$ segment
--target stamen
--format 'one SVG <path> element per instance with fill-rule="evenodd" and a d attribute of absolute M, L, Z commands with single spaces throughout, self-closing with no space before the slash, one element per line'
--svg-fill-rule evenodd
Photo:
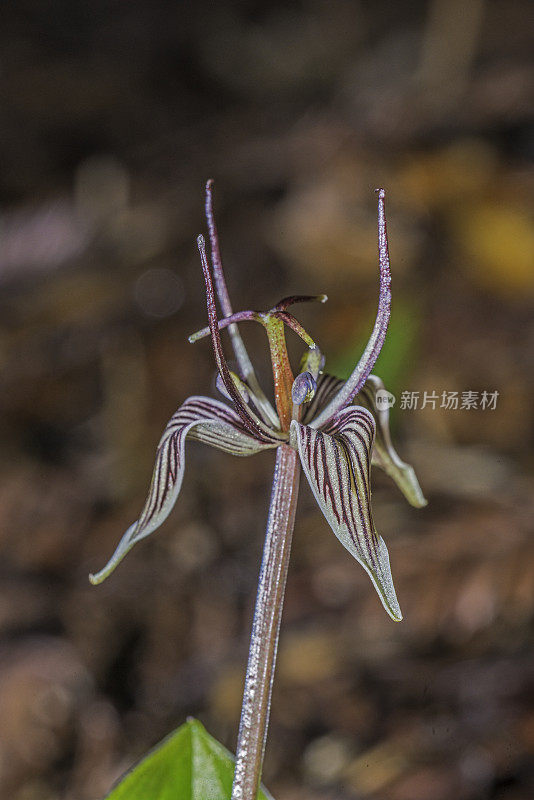
<path fill-rule="evenodd" d="M 317 296 L 291 296 L 284 298 L 271 309 L 272 312 L 279 311 L 286 311 L 289 306 L 295 304 L 306 302 L 317 302 L 324 303 L 329 299 L 325 293 Z"/>
<path fill-rule="evenodd" d="M 316 381 L 321 371 L 322 373 L 325 363 L 325 357 L 317 347 L 308 350 L 302 357 L 300 366 L 301 372 L 310 372 Z"/>
<path fill-rule="evenodd" d="M 261 322 L 260 316 L 258 312 L 250 311 L 244 311 L 233 314 L 218 321 L 218 327 L 220 331 L 238 322 L 249 321 L 254 321 Z M 209 326 L 206 327 L 192 334 L 188 338 L 189 343 L 193 343 L 211 334 Z"/>
<path fill-rule="evenodd" d="M 309 348 L 316 349 L 316 344 L 297 319 L 287 311 L 272 311 L 266 312 L 247 311 L 239 312 L 218 321 L 218 327 L 219 331 L 235 323 L 240 322 L 253 321 L 258 322 L 266 327 L 271 316 L 279 319 L 290 328 L 306 343 Z M 189 343 L 194 343 L 210 334 L 210 328 L 208 326 L 192 334 L 188 338 Z"/>
<path fill-rule="evenodd" d="M 279 311 L 270 314 L 270 315 L 279 319 L 283 322 L 290 328 L 307 344 L 309 348 L 314 349 L 316 348 L 316 344 L 303 327 L 299 321 L 288 312 Z"/>

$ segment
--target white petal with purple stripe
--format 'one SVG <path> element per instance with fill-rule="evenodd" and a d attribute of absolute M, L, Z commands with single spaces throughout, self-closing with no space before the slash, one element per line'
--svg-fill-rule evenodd
<path fill-rule="evenodd" d="M 376 399 L 378 390 L 385 390 L 384 384 L 378 376 L 371 374 L 367 379 L 354 401 L 354 405 L 360 405 L 368 409 L 374 416 L 377 425 L 372 454 L 372 465 L 380 467 L 395 482 L 410 504 L 415 507 L 420 508 L 426 506 L 427 502 L 423 494 L 413 467 L 402 460 L 394 448 L 391 438 L 389 424 L 389 408 L 378 409 Z M 309 405 L 305 409 L 302 422 L 308 425 L 319 412 L 335 395 L 343 385 L 343 381 L 325 373 L 319 376 L 315 396 Z"/>
<path fill-rule="evenodd" d="M 387 611 L 394 620 L 400 621 L 402 617 L 392 579 L 387 548 L 382 538 L 377 534 L 372 517 L 370 494 L 370 465 L 375 429 L 373 415 L 365 408 L 354 406 L 343 410 L 321 431 L 293 421 L 291 431 L 297 445 L 302 465 L 316 499 L 324 515 L 338 539 L 368 573 Z"/>
<path fill-rule="evenodd" d="M 187 436 L 237 456 L 247 456 L 278 445 L 280 440 L 265 436 L 262 440 L 251 436 L 238 414 L 226 405 L 214 399 L 198 396 L 187 399 L 170 420 L 158 445 L 154 470 L 149 494 L 139 519 L 128 528 L 107 565 L 90 579 L 93 584 L 101 583 L 116 567 L 137 541 L 146 537 L 162 524 L 172 510 L 181 488 L 185 466 L 185 441 Z"/>
<path fill-rule="evenodd" d="M 385 471 L 392 478 L 411 505 L 420 509 L 428 504 L 424 496 L 413 467 L 402 460 L 399 456 L 394 447 L 391 439 L 389 423 L 389 408 L 377 408 L 377 391 L 385 391 L 384 382 L 376 375 L 371 374 L 357 396 L 356 401 L 371 411 L 376 419 L 377 429 L 373 452 L 372 463 Z"/>

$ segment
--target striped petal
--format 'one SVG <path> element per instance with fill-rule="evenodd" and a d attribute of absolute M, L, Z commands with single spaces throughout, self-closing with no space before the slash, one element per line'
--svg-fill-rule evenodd
<path fill-rule="evenodd" d="M 302 419 L 303 424 L 309 424 L 332 399 L 339 392 L 345 381 L 326 373 L 321 373 L 317 378 L 317 385 L 314 397 L 310 403 L 305 408 Z"/>
<path fill-rule="evenodd" d="M 370 410 L 373 415 L 377 425 L 376 435 L 372 457 L 372 464 L 380 467 L 391 477 L 410 504 L 415 507 L 420 508 L 427 505 L 427 501 L 424 496 L 413 467 L 400 459 L 392 443 L 389 425 L 389 407 L 377 404 L 377 392 L 386 392 L 383 381 L 377 376 L 371 374 L 355 399 L 356 402 Z"/>
<path fill-rule="evenodd" d="M 376 532 L 372 516 L 370 492 L 370 458 L 376 426 L 371 413 L 362 407 L 353 406 L 340 411 L 325 430 L 318 430 L 294 421 L 291 427 L 292 437 L 298 448 L 302 466 L 320 508 L 338 539 L 363 567 L 369 575 L 386 610 L 394 620 L 400 621 L 402 616 L 394 588 L 386 545 L 381 537 Z"/>
<path fill-rule="evenodd" d="M 370 375 L 353 402 L 368 409 L 372 413 L 376 423 L 376 434 L 372 454 L 372 465 L 380 467 L 396 484 L 407 500 L 412 506 L 420 508 L 427 505 L 427 501 L 424 496 L 414 470 L 412 466 L 401 460 L 394 447 L 391 439 L 389 423 L 389 407 L 377 407 L 377 394 L 379 390 L 385 392 L 384 382 L 377 375 Z M 323 374 L 318 377 L 316 394 L 306 410 L 302 420 L 307 425 L 318 413 L 335 395 L 343 385 L 343 381 L 328 374 Z"/>
<path fill-rule="evenodd" d="M 149 494 L 139 519 L 128 528 L 107 565 L 98 573 L 89 577 L 92 584 L 101 583 L 116 567 L 137 541 L 146 537 L 162 524 L 172 510 L 181 488 L 185 466 L 185 441 L 187 436 L 237 456 L 247 456 L 278 445 L 279 441 L 273 437 L 272 441 L 260 441 L 251 436 L 238 414 L 226 405 L 213 399 L 204 397 L 191 397 L 178 409 L 169 422 L 158 445 L 154 470 Z"/>

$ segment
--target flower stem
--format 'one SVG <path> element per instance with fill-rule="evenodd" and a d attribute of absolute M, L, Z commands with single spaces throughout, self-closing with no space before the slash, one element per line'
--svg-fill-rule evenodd
<path fill-rule="evenodd" d="M 298 491 L 300 468 L 297 452 L 287 445 L 278 446 L 262 563 L 260 573 L 247 670 L 238 740 L 234 780 L 231 800 L 256 800 L 261 774 L 269 716 L 271 695 L 278 640 Z"/>

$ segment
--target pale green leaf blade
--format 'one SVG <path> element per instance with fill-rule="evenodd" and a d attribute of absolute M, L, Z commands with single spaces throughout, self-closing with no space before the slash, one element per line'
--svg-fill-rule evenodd
<path fill-rule="evenodd" d="M 191 719 L 166 738 L 125 775 L 117 786 L 107 796 L 106 800 L 230 800 L 234 769 L 234 756 L 212 737 L 207 732 L 199 721 Z M 258 794 L 258 800 L 273 800 L 263 787 Z"/>

